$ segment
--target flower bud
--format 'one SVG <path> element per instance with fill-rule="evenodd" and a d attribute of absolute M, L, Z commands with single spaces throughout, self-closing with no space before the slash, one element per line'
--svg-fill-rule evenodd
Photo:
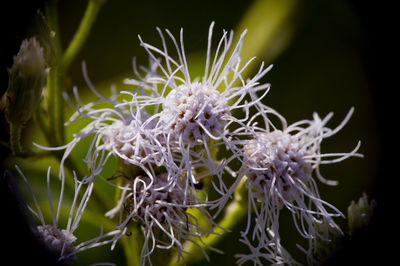
<path fill-rule="evenodd" d="M 45 62 L 43 51 L 38 42 L 34 37 L 23 41 L 19 52 L 14 58 L 13 65 L 9 71 L 9 86 L 7 92 L 6 116 L 8 121 L 16 126 L 23 126 L 32 116 L 40 100 L 42 90 L 45 84 L 46 73 Z"/>
<path fill-rule="evenodd" d="M 369 202 L 368 203 L 368 198 L 366 194 L 364 193 L 362 197 L 357 201 L 359 202 L 352 201 L 348 208 L 348 219 L 349 229 L 350 235 L 354 235 L 357 231 L 367 226 L 372 216 L 376 203 L 373 199 Z"/>

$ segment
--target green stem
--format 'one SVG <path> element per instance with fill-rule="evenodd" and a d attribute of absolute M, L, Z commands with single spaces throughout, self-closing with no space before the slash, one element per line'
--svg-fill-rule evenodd
<path fill-rule="evenodd" d="M 196 241 L 197 245 L 192 242 L 187 242 L 184 249 L 189 253 L 183 254 L 184 259 L 186 265 L 196 262 L 203 259 L 203 254 L 201 251 L 199 246 L 207 247 L 208 246 L 215 246 L 222 240 L 224 236 L 227 232 L 226 230 L 231 230 L 246 216 L 247 212 L 247 205 L 241 202 L 234 200 L 226 207 L 224 216 L 220 222 L 218 223 L 219 227 L 215 228 L 214 233 L 216 234 L 210 234 L 206 237 L 202 239 L 204 243 L 197 242 Z M 177 257 L 175 257 L 170 260 L 169 266 L 180 266 L 185 263 L 181 260 L 177 263 Z"/>
<path fill-rule="evenodd" d="M 62 94 L 62 90 L 59 85 L 59 69 L 56 65 L 55 67 L 51 68 L 48 74 L 47 78 L 48 100 L 49 127 L 50 134 L 48 135 L 49 139 L 48 140 L 51 145 L 56 146 L 63 145 L 61 136 L 64 134 L 60 132 L 60 128 L 58 125 L 60 122 L 62 114 L 63 101 L 60 102 L 60 94 Z M 63 127 L 61 130 L 64 131 Z"/>
<path fill-rule="evenodd" d="M 10 123 L 10 147 L 13 155 L 18 155 L 22 153 L 22 149 L 20 141 L 21 133 L 21 126 Z"/>
<path fill-rule="evenodd" d="M 55 120 L 54 129 L 57 134 L 57 138 L 60 145 L 64 144 L 65 140 L 64 119 L 64 108 L 63 93 L 65 86 L 64 82 L 68 70 L 72 62 L 83 46 L 88 37 L 94 23 L 101 7 L 104 1 L 96 0 L 89 0 L 85 13 L 79 26 L 74 36 L 62 57 L 58 65 L 56 76 L 57 76 L 56 85 L 57 87 L 54 100 L 56 101 L 56 108 L 55 110 L 57 119 Z"/>
<path fill-rule="evenodd" d="M 60 123 L 63 124 L 63 111 L 62 88 L 60 85 L 59 66 L 59 59 L 56 63 L 51 67 L 47 76 L 48 104 L 48 109 L 49 121 L 47 130 L 45 130 L 45 126 L 42 130 L 46 137 L 50 145 L 54 146 L 58 146 L 63 144 L 64 129 L 59 126 Z M 46 2 L 45 9 L 48 24 L 51 31 L 55 33 L 53 40 L 55 44 L 56 50 L 57 55 L 60 55 L 62 51 L 60 36 L 58 16 L 57 0 L 51 0 Z"/>
<path fill-rule="evenodd" d="M 44 117 L 43 116 L 43 111 L 40 107 L 36 110 L 36 114 L 35 118 L 38 124 L 39 128 L 42 132 L 46 138 L 47 139 L 49 139 L 51 134 L 50 133 Z"/>
<path fill-rule="evenodd" d="M 215 246 L 221 241 L 228 231 L 232 231 L 242 219 L 247 215 L 248 209 L 247 200 L 248 194 L 246 182 L 247 177 L 242 177 L 235 189 L 234 194 L 234 198 L 232 202 L 226 206 L 223 218 L 219 221 L 218 226 L 214 230 L 214 234 L 210 234 L 202 238 L 201 241 L 194 239 L 192 240 L 196 242 L 196 244 L 188 240 L 184 245 L 184 249 L 187 253 L 183 253 L 184 263 L 181 259 L 178 263 L 177 261 L 177 256 L 174 256 L 170 261 L 169 266 L 180 266 L 184 264 L 188 265 L 203 259 L 203 253 L 200 249 L 200 247 L 205 248 Z"/>
<path fill-rule="evenodd" d="M 141 247 L 143 247 L 139 244 L 143 244 L 143 236 L 141 231 L 140 226 L 138 223 L 134 223 L 134 224 L 130 226 L 127 232 L 127 235 L 122 237 L 120 240 L 123 250 L 125 254 L 125 265 L 130 266 L 139 266 L 140 264 L 140 259 Z"/>
<path fill-rule="evenodd" d="M 132 250 L 129 251 L 129 255 L 127 261 L 129 266 L 139 266 L 140 262 L 140 256 L 142 248 L 142 246 L 144 242 L 142 231 L 139 224 L 134 224 L 133 228 L 132 237 L 130 240 Z"/>
<path fill-rule="evenodd" d="M 89 0 L 84 16 L 78 29 L 67 49 L 58 64 L 50 69 L 47 80 L 47 85 L 49 96 L 48 100 L 49 124 L 50 135 L 49 144 L 56 146 L 64 144 L 65 140 L 64 120 L 64 103 L 63 98 L 64 82 L 67 71 L 71 63 L 81 49 L 89 34 L 102 4 L 102 1 Z M 46 8 L 50 28 L 58 34 L 58 26 L 57 1 L 50 1 Z M 55 41 L 58 53 L 61 54 L 61 47 L 59 35 L 56 35 Z"/>
<path fill-rule="evenodd" d="M 139 262 L 135 255 L 136 250 L 134 247 L 136 246 L 130 242 L 134 242 L 130 240 L 132 239 L 125 236 L 123 236 L 120 241 L 121 241 L 122 246 L 125 256 L 125 261 L 127 266 L 138 266 L 139 264 Z"/>
<path fill-rule="evenodd" d="M 46 2 L 45 9 L 47 20 L 50 30 L 56 34 L 53 38 L 54 44 L 55 42 L 56 51 L 60 54 L 62 50 L 61 41 L 60 39 L 58 17 L 57 0 L 51 0 Z"/>
<path fill-rule="evenodd" d="M 107 210 L 112 207 L 111 201 L 107 197 L 97 186 L 95 186 L 93 195 L 92 197 L 96 200 L 97 206 L 101 206 L 101 211 Z M 54 138 L 54 134 L 51 134 L 48 129 L 43 117 L 42 110 L 38 109 L 36 113 L 36 118 L 38 122 L 40 128 L 47 139 L 52 146 L 55 142 Z M 75 163 L 69 156 L 65 161 L 64 165 L 70 172 L 74 171 L 80 177 L 85 176 L 85 171 L 80 165 Z M 63 152 L 59 151 L 54 151 L 46 152 L 41 151 L 39 152 L 32 152 L 25 155 L 28 156 L 49 156 L 47 155 L 53 156 L 60 161 L 63 156 Z M 70 182 L 73 189 L 74 184 Z"/>
<path fill-rule="evenodd" d="M 61 60 L 61 64 L 63 67 L 64 74 L 65 73 L 76 56 L 81 49 L 88 36 L 93 25 L 96 19 L 98 13 L 104 1 L 96 0 L 89 0 L 84 16 L 77 31 L 74 36 L 63 56 Z"/>

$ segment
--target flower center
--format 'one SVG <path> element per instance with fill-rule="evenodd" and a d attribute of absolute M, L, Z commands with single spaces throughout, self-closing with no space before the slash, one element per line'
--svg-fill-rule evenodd
<path fill-rule="evenodd" d="M 302 149 L 301 144 L 295 138 L 288 134 L 278 130 L 271 133 L 264 133 L 259 135 L 257 139 L 250 140 L 244 147 L 245 161 L 251 168 L 263 168 L 261 169 L 250 169 L 248 176 L 249 183 L 255 191 L 256 195 L 259 200 L 263 200 L 265 192 L 269 193 L 271 189 L 281 194 L 286 199 L 290 199 L 291 195 L 299 193 L 298 187 L 300 182 L 306 183 L 311 177 L 312 167 L 302 158 L 306 155 L 306 151 Z"/>
<path fill-rule="evenodd" d="M 201 144 L 204 137 L 208 139 L 209 135 L 205 132 L 217 136 L 221 134 L 221 130 L 226 123 L 224 116 L 230 114 L 226 99 L 216 90 L 203 85 L 198 82 L 193 82 L 190 86 L 182 85 L 171 91 L 167 96 L 163 105 L 163 110 L 160 118 L 172 131 L 176 138 L 182 136 L 184 141 L 193 144 Z"/>
<path fill-rule="evenodd" d="M 104 149 L 110 151 L 126 160 L 138 161 L 142 163 L 150 162 L 154 162 L 156 163 L 162 161 L 163 149 L 154 139 L 156 138 L 155 133 L 150 130 L 138 128 L 133 121 L 127 124 L 121 121 L 117 121 L 103 131 Z M 157 141 L 160 143 L 161 139 Z"/>
<path fill-rule="evenodd" d="M 148 187 L 151 181 L 149 177 L 137 177 L 143 182 L 137 182 L 135 194 L 136 198 L 137 199 L 131 198 L 130 211 L 134 210 L 136 204 L 136 213 L 133 217 L 134 220 L 141 220 L 147 224 L 151 219 L 150 215 L 154 217 L 160 224 L 166 224 L 172 216 L 175 220 L 179 215 L 180 219 L 185 219 L 186 215 L 185 212 L 186 208 L 180 206 L 184 204 L 184 190 L 177 184 L 173 187 L 168 183 L 167 174 L 160 174 L 155 179 L 150 188 L 145 189 L 144 182 Z"/>

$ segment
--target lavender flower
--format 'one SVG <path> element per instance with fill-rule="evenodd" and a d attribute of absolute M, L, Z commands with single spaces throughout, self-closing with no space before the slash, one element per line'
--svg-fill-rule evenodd
<path fill-rule="evenodd" d="M 224 30 L 213 57 L 212 52 L 212 38 L 214 23 L 209 27 L 206 62 L 204 74 L 200 79 L 191 79 L 185 53 L 183 38 L 183 32 L 181 28 L 179 43 L 168 29 L 166 32 L 176 49 L 178 59 L 173 59 L 168 51 L 166 39 L 161 30 L 157 28 L 162 41 L 162 49 L 158 48 L 146 43 L 139 37 L 141 44 L 148 53 L 152 61 L 157 67 L 147 70 L 144 78 L 139 80 L 127 78 L 126 83 L 141 87 L 152 92 L 153 97 L 143 97 L 140 103 L 146 106 L 154 106 L 154 110 L 161 110 L 159 114 L 159 125 L 166 136 L 168 146 L 172 153 L 178 169 L 185 169 L 187 177 L 192 185 L 196 184 L 202 176 L 218 176 L 218 183 L 214 186 L 222 193 L 228 190 L 221 176 L 224 168 L 224 163 L 217 160 L 212 154 L 217 147 L 223 149 L 229 142 L 228 135 L 230 125 L 239 120 L 244 120 L 248 117 L 240 118 L 232 113 L 236 110 L 242 110 L 260 101 L 268 92 L 269 84 L 260 85 L 259 81 L 272 67 L 264 68 L 263 63 L 253 79 L 244 80 L 241 74 L 254 58 L 241 66 L 240 52 L 242 48 L 245 31 L 241 34 L 237 44 L 233 46 L 233 30 L 229 33 Z M 245 96 L 258 91 L 264 91 L 262 96 L 249 102 L 245 101 Z M 193 172 L 200 169 L 207 169 L 207 173 L 194 176 Z"/>
<path fill-rule="evenodd" d="M 321 199 L 312 173 L 315 172 L 318 178 L 323 182 L 333 186 L 335 182 L 324 179 L 319 170 L 320 165 L 339 162 L 351 156 L 361 157 L 357 152 L 359 143 L 353 151 L 346 153 L 321 153 L 321 143 L 323 139 L 333 136 L 346 124 L 353 112 L 352 108 L 342 123 L 336 129 L 331 129 L 325 126 L 333 114 L 331 113 L 322 119 L 315 113 L 312 120 L 303 120 L 286 127 L 286 121 L 281 117 L 283 129 L 279 130 L 271 124 L 270 120 L 265 120 L 265 128 L 259 128 L 256 122 L 248 124 L 240 130 L 251 137 L 247 139 L 236 139 L 234 149 L 243 166 L 238 170 L 238 178 L 247 178 L 248 194 L 248 207 L 249 211 L 247 228 L 242 233 L 243 237 L 251 233 L 251 240 L 258 239 L 259 244 L 251 250 L 260 252 L 260 247 L 272 245 L 276 247 L 280 246 L 279 225 L 279 215 L 282 208 L 286 208 L 291 212 L 295 226 L 300 235 L 309 240 L 309 248 L 306 252 L 310 261 L 311 261 L 316 250 L 316 240 L 321 239 L 329 242 L 330 232 L 343 233 L 333 218 L 344 215 L 332 205 Z M 261 105 L 259 108 L 267 111 L 257 114 L 267 119 L 266 114 L 271 112 Z M 256 225 L 251 229 L 251 210 L 254 210 L 255 221 Z M 255 262 L 258 256 L 247 257 Z M 276 254 L 281 254 L 278 249 Z M 246 244 L 250 243 L 247 239 Z"/>
<path fill-rule="evenodd" d="M 149 67 L 138 70 L 134 60 L 133 69 L 138 79 L 126 79 L 125 83 L 136 86 L 131 90 L 114 93 L 109 99 L 99 93 L 90 81 L 84 63 L 83 74 L 89 87 L 98 97 L 97 101 L 83 105 L 75 87 L 75 112 L 68 123 L 83 119 L 89 119 L 89 123 L 73 136 L 73 140 L 65 146 L 47 149 L 64 150 L 61 167 L 78 143 L 85 138 L 92 138 L 84 161 L 91 173 L 79 183 L 93 185 L 93 179 L 102 175 L 102 171 L 109 158 L 114 157 L 120 162 L 120 169 L 126 178 L 125 183 L 112 184 L 120 195 L 116 206 L 105 214 L 108 218 L 120 217 L 113 243 L 120 239 L 131 221 L 141 225 L 144 239 L 140 257 L 140 265 L 151 264 L 151 255 L 157 249 L 175 249 L 179 258 L 183 258 L 185 241 L 201 246 L 203 234 L 213 233 L 214 220 L 232 197 L 239 183 L 246 180 L 248 221 L 240 241 L 249 247 L 251 254 L 239 256 L 238 264 L 249 261 L 262 265 L 265 260 L 274 264 L 297 264 L 281 243 L 279 223 L 280 211 L 285 207 L 292 215 L 294 224 L 301 236 L 308 240 L 308 248 L 298 247 L 306 253 L 309 261 L 313 262 L 318 240 L 329 241 L 332 234 L 343 233 L 333 219 L 343 215 L 336 207 L 321 199 L 313 174 L 325 184 L 336 185 L 335 181 L 326 180 L 320 173 L 319 165 L 339 162 L 351 156 L 362 156 L 357 152 L 359 145 L 349 153 L 321 153 L 322 140 L 334 135 L 343 128 L 353 112 L 352 108 L 341 124 L 334 129 L 326 127 L 332 113 L 321 119 L 315 112 L 312 120 L 303 120 L 288 126 L 286 120 L 276 111 L 260 102 L 268 92 L 271 84 L 260 84 L 260 80 L 272 68 L 262 65 L 254 76 L 246 81 L 241 74 L 253 59 L 242 65 L 240 57 L 245 31 L 241 34 L 237 43 L 233 45 L 233 32 L 224 31 L 215 52 L 212 56 L 212 38 L 214 23 L 209 28 L 205 71 L 201 78 L 191 79 L 185 53 L 182 29 L 178 42 L 169 30 L 165 30 L 176 50 L 178 60 L 171 57 L 162 31 L 157 28 L 162 42 L 161 49 L 146 43 L 139 37 L 141 44 L 148 53 L 150 61 Z M 202 178 L 208 178 L 219 198 L 209 200 L 206 192 L 200 198 L 196 186 Z M 202 228 L 196 217 L 189 212 L 192 207 L 198 209 L 209 225 L 207 229 Z M 205 207 L 217 208 L 212 219 Z M 281 121 L 281 128 L 271 122 L 271 116 Z M 63 242 L 74 241 L 73 235 L 64 235 Z M 44 226 L 42 232 L 52 233 L 53 228 Z M 216 159 L 218 151 L 226 156 Z M 235 180 L 225 180 L 229 173 Z M 60 171 L 60 178 L 64 179 L 64 172 Z M 51 233 L 60 239 L 61 234 Z M 241 111 L 242 117 L 237 116 L 237 111 Z"/>
<path fill-rule="evenodd" d="M 60 212 L 63 205 L 65 180 L 61 178 L 61 186 L 58 205 L 56 209 L 54 208 L 50 188 L 50 175 L 51 167 L 48 168 L 47 175 L 47 185 L 48 201 L 52 217 L 52 222 L 46 222 L 41 209 L 33 191 L 27 179 L 17 165 L 16 168 L 23 179 L 27 186 L 31 195 L 36 208 L 36 211 L 28 205 L 28 208 L 41 224 L 36 227 L 36 233 L 38 238 L 49 251 L 60 261 L 67 265 L 71 264 L 76 258 L 76 254 L 85 250 L 99 246 L 115 242 L 123 232 L 120 230 L 115 230 L 105 234 L 101 230 L 100 235 L 91 239 L 76 245 L 75 242 L 77 239 L 74 233 L 78 228 L 81 219 L 93 190 L 93 183 L 88 184 L 80 199 L 80 192 L 84 184 L 78 181 L 74 176 L 75 184 L 74 196 L 71 207 L 69 205 L 69 213 L 67 223 L 65 227 L 60 225 Z"/>
<path fill-rule="evenodd" d="M 150 256 L 155 249 L 173 249 L 177 251 L 178 259 L 182 258 L 183 246 L 184 241 L 194 242 L 194 239 L 198 239 L 203 235 L 211 232 L 201 228 L 196 217 L 186 210 L 195 207 L 201 211 L 204 216 L 209 218 L 209 225 L 212 226 L 212 221 L 202 205 L 196 205 L 195 192 L 193 191 L 187 195 L 182 183 L 176 182 L 171 183 L 166 172 L 152 179 L 147 176 L 137 176 L 126 188 L 122 194 L 120 208 L 121 222 L 117 229 L 124 230 L 130 221 L 138 222 L 141 226 L 145 240 L 141 252 L 140 261 L 140 265 L 145 265 L 147 260 L 151 264 Z"/>
<path fill-rule="evenodd" d="M 98 92 L 91 82 L 88 76 L 85 63 L 83 69 L 84 76 L 90 89 L 98 96 L 98 100 L 84 105 L 81 101 L 76 86 L 74 90 L 76 105 L 66 94 L 65 97 L 76 110 L 66 125 L 76 122 L 83 119 L 88 119 L 89 123 L 78 132 L 72 135 L 72 141 L 63 146 L 52 148 L 35 145 L 46 150 L 64 150 L 64 154 L 61 162 L 62 166 L 71 153 L 82 140 L 87 138 L 91 138 L 91 144 L 84 159 L 84 161 L 90 171 L 90 175 L 84 178 L 83 182 L 91 182 L 95 176 L 99 176 L 111 156 L 115 157 L 128 167 L 136 167 L 152 178 L 156 175 L 155 167 L 165 167 L 171 170 L 175 169 L 169 154 L 165 145 L 166 141 L 162 131 L 157 127 L 158 115 L 150 115 L 138 102 L 138 97 L 135 93 L 126 92 L 114 93 L 109 99 Z"/>

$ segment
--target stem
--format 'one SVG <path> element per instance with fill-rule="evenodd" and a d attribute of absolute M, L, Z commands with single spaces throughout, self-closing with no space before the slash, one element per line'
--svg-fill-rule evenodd
<path fill-rule="evenodd" d="M 144 242 L 143 239 L 142 231 L 139 224 L 135 224 L 134 226 L 133 237 L 131 240 L 131 246 L 132 248 L 130 256 L 130 261 L 127 262 L 129 262 L 128 265 L 133 266 L 139 266 L 140 262 L 140 256 L 143 243 Z"/>
<path fill-rule="evenodd" d="M 39 106 L 36 111 L 36 115 L 35 117 L 38 124 L 39 128 L 42 132 L 46 138 L 47 139 L 49 139 L 51 134 L 50 133 L 48 129 L 48 127 L 42 113 L 43 112 Z"/>
<path fill-rule="evenodd" d="M 48 104 L 48 109 L 49 121 L 47 130 L 43 127 L 42 129 L 49 143 L 54 146 L 58 146 L 63 144 L 64 134 L 64 129 L 59 126 L 60 123 L 63 124 L 63 112 L 62 87 L 60 87 L 60 83 L 59 66 L 59 59 L 52 67 L 51 67 L 47 76 Z M 55 33 L 53 39 L 56 49 L 57 57 L 61 54 L 62 50 L 60 36 L 58 16 L 57 0 L 51 0 L 46 3 L 45 8 L 46 15 L 48 24 L 51 31 Z"/>
<path fill-rule="evenodd" d="M 98 13 L 104 1 L 94 0 L 89 0 L 84 16 L 77 31 L 74 36 L 68 47 L 61 60 L 61 64 L 59 64 L 63 66 L 63 72 L 65 73 L 69 67 L 71 63 L 81 49 L 88 36 L 97 16 Z"/>
<path fill-rule="evenodd" d="M 94 23 L 101 7 L 104 1 L 96 0 L 89 0 L 86 10 L 78 29 L 75 34 L 68 47 L 62 57 L 58 65 L 58 68 L 54 69 L 56 78 L 53 85 L 56 86 L 53 101 L 56 102 L 54 111 L 56 115 L 57 119 L 54 121 L 53 128 L 56 134 L 57 140 L 60 145 L 64 144 L 65 140 L 64 119 L 64 108 L 63 93 L 65 89 L 64 83 L 67 72 L 72 62 L 83 46 L 88 37 Z"/>
<path fill-rule="evenodd" d="M 139 266 L 140 264 L 140 257 L 141 247 L 139 244 L 139 240 L 142 244 L 143 242 L 143 238 L 141 230 L 139 224 L 135 223 L 132 227 L 131 225 L 132 231 L 127 233 L 131 233 L 131 235 L 122 237 L 121 240 L 122 247 L 124 251 L 125 255 L 126 263 L 127 266 Z"/>
<path fill-rule="evenodd" d="M 98 0 L 89 0 L 84 16 L 78 29 L 64 54 L 58 64 L 51 68 L 48 74 L 47 81 L 47 85 L 49 97 L 48 99 L 49 125 L 49 143 L 54 146 L 58 146 L 64 144 L 65 140 L 64 119 L 64 104 L 63 97 L 64 87 L 64 82 L 67 71 L 71 63 L 81 49 L 88 36 L 103 2 Z M 57 1 L 50 1 L 46 6 L 46 10 L 48 18 L 49 28 L 59 34 L 57 6 Z M 61 54 L 61 44 L 59 35 L 56 35 L 55 42 L 58 54 Z"/>
<path fill-rule="evenodd" d="M 231 230 L 232 229 L 236 226 L 247 213 L 247 208 L 242 204 L 235 200 L 235 201 L 231 202 L 226 208 L 226 211 L 224 216 L 222 220 L 220 221 L 219 226 L 223 228 Z M 217 235 L 213 234 L 208 236 L 205 240 L 206 244 L 211 246 L 216 244 L 223 238 L 219 235 Z M 216 227 L 215 233 L 222 234 L 226 233 L 226 231 L 218 227 L 217 229 Z"/>
<path fill-rule="evenodd" d="M 53 37 L 53 38 L 57 52 L 61 53 L 62 49 L 60 38 L 59 29 L 58 17 L 57 4 L 58 0 L 49 0 L 51 1 L 47 1 L 45 7 L 45 11 L 48 23 L 50 30 L 57 34 Z"/>
<path fill-rule="evenodd" d="M 48 141 L 49 141 L 49 144 L 54 145 L 56 140 L 54 139 L 54 135 L 48 129 L 43 117 L 42 110 L 39 108 L 36 112 L 36 118 L 40 128 Z M 101 206 L 100 210 L 102 211 L 110 209 L 112 207 L 107 197 L 100 190 L 96 185 L 94 188 L 95 193 L 91 196 L 96 200 L 97 206 Z M 85 176 L 85 170 L 81 166 L 77 164 L 69 157 L 64 161 L 64 167 L 71 172 L 75 171 L 77 175 L 82 177 Z M 63 153 L 60 151 L 51 151 L 49 152 L 34 152 L 26 154 L 26 156 L 44 156 L 49 155 L 55 158 L 60 161 L 63 157 Z M 75 183 L 67 182 L 73 188 Z"/>
<path fill-rule="evenodd" d="M 63 134 L 59 132 L 60 128 L 56 125 L 60 122 L 61 114 L 63 113 L 61 107 L 63 106 L 62 102 L 63 101 L 59 102 L 59 94 L 61 94 L 61 89 L 58 82 L 59 78 L 58 67 L 56 66 L 51 68 L 48 74 L 47 78 L 48 100 L 49 127 L 49 132 L 48 136 L 49 138 L 48 140 L 51 145 L 56 146 L 62 145 L 61 137 Z M 64 129 L 61 130 L 64 131 Z"/>
<path fill-rule="evenodd" d="M 134 254 L 135 253 L 131 251 L 137 251 L 132 247 L 135 245 L 131 245 L 130 240 L 131 239 L 124 236 L 120 239 L 125 256 L 126 264 L 128 266 L 138 266 L 139 264 L 138 260 L 135 258 Z"/>
<path fill-rule="evenodd" d="M 10 147 L 13 155 L 18 155 L 22 153 L 22 149 L 20 141 L 21 133 L 21 126 L 10 123 Z"/>
<path fill-rule="evenodd" d="M 214 232 L 216 234 L 210 234 L 200 240 L 193 239 L 196 243 L 195 245 L 192 241 L 187 241 L 184 246 L 185 253 L 183 254 L 184 260 L 177 261 L 177 256 L 172 257 L 169 263 L 170 266 L 180 266 L 184 264 L 188 265 L 196 262 L 203 259 L 203 253 L 200 247 L 206 248 L 208 247 L 215 246 L 221 241 L 228 231 L 233 231 L 234 227 L 247 215 L 248 211 L 248 206 L 246 200 L 248 196 L 246 181 L 247 177 L 243 176 L 234 190 L 234 198 L 232 202 L 225 207 L 225 211 L 224 216 L 220 222 L 218 223 L 218 227 L 215 227 Z"/>
<path fill-rule="evenodd" d="M 180 266 L 185 264 L 188 265 L 203 259 L 203 254 L 201 251 L 199 245 L 204 247 L 211 246 L 215 246 L 221 241 L 228 230 L 232 230 L 242 219 L 247 213 L 247 205 L 237 200 L 234 200 L 226 207 L 224 217 L 218 224 L 219 227 L 216 227 L 214 231 L 215 234 L 211 234 L 206 237 L 202 239 L 204 243 L 196 242 L 199 246 L 192 242 L 187 242 L 185 246 L 185 250 L 189 253 L 183 253 L 184 261 L 181 260 L 177 263 L 177 257 L 172 258 L 169 265 L 171 266 L 175 265 Z"/>

